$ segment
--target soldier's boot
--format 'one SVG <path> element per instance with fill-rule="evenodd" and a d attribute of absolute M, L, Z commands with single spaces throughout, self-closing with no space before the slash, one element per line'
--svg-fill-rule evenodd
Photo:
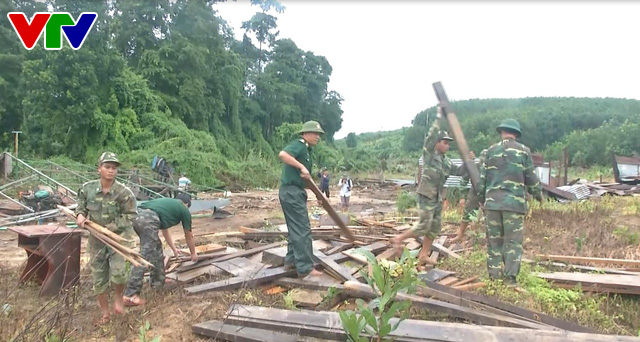
<path fill-rule="evenodd" d="M 461 241 L 464 237 L 464 235 L 468 226 L 468 222 L 462 222 L 460 226 L 459 227 L 457 235 L 451 240 L 450 241 L 451 244 Z"/>

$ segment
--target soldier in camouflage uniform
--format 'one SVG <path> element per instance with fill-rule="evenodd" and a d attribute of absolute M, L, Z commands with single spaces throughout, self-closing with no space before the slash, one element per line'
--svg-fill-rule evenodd
<path fill-rule="evenodd" d="M 164 261 L 164 255 L 162 243 L 159 236 L 160 231 L 176 257 L 187 253 L 177 249 L 168 229 L 182 222 L 185 238 L 190 251 L 191 261 L 196 262 L 198 258 L 195 247 L 191 224 L 192 217 L 188 209 L 191 204 L 190 195 L 181 192 L 176 198 L 160 198 L 141 203 L 138 207 L 138 214 L 133 223 L 134 230 L 140 238 L 140 249 L 142 257 L 155 266 L 149 270 L 151 288 L 158 288 L 163 286 L 165 282 Z M 144 301 L 140 296 L 143 284 L 144 275 L 146 268 L 142 266 L 133 269 L 124 297 L 125 305 L 130 306 L 144 305 Z"/>
<path fill-rule="evenodd" d="M 391 239 L 391 243 L 400 251 L 402 247 L 402 243 L 405 239 L 418 236 L 424 236 L 422 249 L 419 255 L 419 261 L 423 263 L 436 264 L 437 262 L 429 258 L 429 254 L 433 241 L 441 231 L 441 218 L 442 204 L 445 198 L 444 193 L 444 185 L 447 178 L 451 175 L 465 175 L 467 171 L 464 165 L 456 166 L 445 154 L 449 150 L 451 138 L 446 131 L 440 130 L 440 123 L 442 116 L 440 107 L 438 107 L 438 114 L 424 141 L 423 152 L 423 165 L 421 179 L 417 189 L 420 212 L 420 219 L 418 224 L 414 225 L 411 229 L 396 237 Z M 475 155 L 471 151 L 468 156 L 475 160 Z"/>
<path fill-rule="evenodd" d="M 464 238 L 464 235 L 468 226 L 471 221 L 471 216 L 475 211 L 479 210 L 479 203 L 476 190 L 473 187 L 469 189 L 467 197 L 465 201 L 464 211 L 459 229 L 456 237 L 449 241 L 453 244 L 460 241 Z M 487 150 L 485 148 L 481 153 L 479 160 L 475 165 L 479 168 L 483 160 Z M 469 182 L 469 178 L 468 175 L 463 178 L 464 182 Z"/>
<path fill-rule="evenodd" d="M 494 279 L 504 278 L 505 283 L 515 286 L 520 267 L 524 234 L 524 217 L 527 211 L 526 198 L 526 191 L 541 202 L 542 198 L 541 186 L 533 165 L 530 148 L 516 141 L 521 134 L 519 123 L 513 119 L 506 119 L 496 129 L 501 135 L 502 141 L 493 145 L 487 150 L 485 159 L 480 168 L 480 181 L 478 187 L 478 197 L 483 206 L 485 215 L 488 245 L 488 255 L 487 264 L 490 277 Z"/>
<path fill-rule="evenodd" d="M 120 164 L 115 154 L 110 152 L 104 152 L 100 157 L 98 163 L 98 171 L 101 179 L 85 183 L 78 191 L 76 213 L 78 226 L 83 227 L 87 220 L 94 222 L 125 238 L 130 243 L 133 236 L 132 221 L 136 213 L 136 202 L 135 197 L 130 189 L 115 180 L 117 169 Z M 88 248 L 90 256 L 90 266 L 92 275 L 94 291 L 97 295 L 99 304 L 102 312 L 102 318 L 96 323 L 101 324 L 107 323 L 110 318 L 108 299 L 108 291 L 111 284 L 115 284 L 114 310 L 115 314 L 123 314 L 124 308 L 122 297 L 130 272 L 130 264 L 119 254 L 90 234 L 88 241 Z M 128 247 L 132 247 L 129 243 Z"/>

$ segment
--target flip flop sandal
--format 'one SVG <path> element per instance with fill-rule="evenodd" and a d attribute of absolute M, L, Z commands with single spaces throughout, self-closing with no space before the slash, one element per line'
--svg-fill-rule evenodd
<path fill-rule="evenodd" d="M 125 307 L 127 307 L 140 306 L 144 304 L 144 300 L 138 297 L 127 297 L 123 297 L 123 299 Z M 137 302 L 136 299 L 136 298 L 137 298 Z"/>

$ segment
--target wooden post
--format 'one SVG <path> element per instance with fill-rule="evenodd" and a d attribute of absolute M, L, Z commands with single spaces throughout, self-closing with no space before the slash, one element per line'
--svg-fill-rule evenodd
<path fill-rule="evenodd" d="M 12 131 L 12 134 L 13 132 L 15 138 L 14 145 L 14 154 L 17 159 L 18 157 L 18 144 L 19 140 L 18 135 L 23 132 L 21 131 Z"/>
<path fill-rule="evenodd" d="M 563 178 L 564 183 L 561 185 L 567 185 L 568 183 L 568 161 L 569 163 L 568 149 L 566 146 L 563 150 L 563 160 L 564 176 L 564 180 Z"/>
<path fill-rule="evenodd" d="M 435 83 L 433 83 L 433 87 L 443 112 L 442 114 L 446 117 L 448 123 L 457 146 L 460 155 L 467 169 L 473 188 L 476 189 L 479 182 L 479 171 L 475 164 L 474 160 L 469 159 L 468 155 L 469 151 L 466 141 L 456 115 L 452 110 L 447 96 L 440 81 Z"/>

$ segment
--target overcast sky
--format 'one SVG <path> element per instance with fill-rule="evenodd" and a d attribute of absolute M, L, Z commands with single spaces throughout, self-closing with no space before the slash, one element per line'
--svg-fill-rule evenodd
<path fill-rule="evenodd" d="M 607 97 L 640 99 L 640 55 L 639 51 L 640 3 L 607 1 L 567 1 L 563 2 L 485 1 L 283 1 L 286 11 L 277 15 L 280 38 L 291 38 L 301 48 L 326 57 L 333 68 L 329 89 L 338 91 L 345 98 L 342 129 L 335 135 L 338 139 L 352 132 L 358 133 L 394 129 L 409 125 L 417 113 L 437 103 L 432 87 L 433 82 L 441 81 L 451 100 L 482 98 L 508 98 L 542 96 Z M 248 1 L 240 0 L 215 5 L 221 16 L 233 27 L 238 38 L 242 38 L 241 22 L 249 19 L 260 8 L 250 5 Z"/>

